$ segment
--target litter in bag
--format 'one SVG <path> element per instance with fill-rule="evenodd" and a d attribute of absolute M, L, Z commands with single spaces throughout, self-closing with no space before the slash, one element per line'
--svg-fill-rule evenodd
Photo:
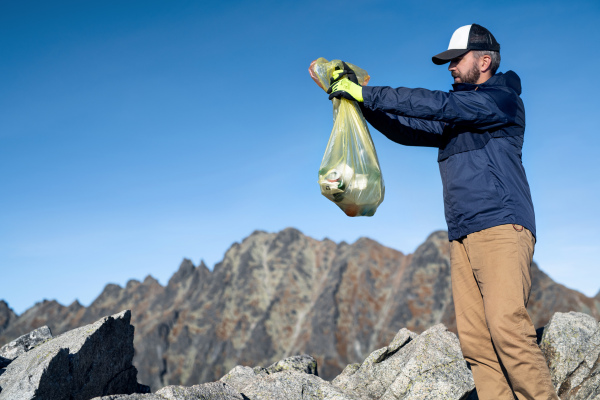
<path fill-rule="evenodd" d="M 373 216 L 377 208 L 383 200 L 385 190 L 377 155 L 366 122 L 358 105 L 355 101 L 333 98 L 333 114 L 334 124 L 319 171 L 318 181 L 322 194 L 337 205 L 349 216 Z M 323 90 L 328 91 L 333 71 L 337 69 L 344 69 L 341 60 L 328 61 L 322 57 L 311 63 L 309 70 L 311 77 Z M 359 83 L 362 87 L 367 84 L 370 78 L 367 72 L 350 63 L 346 63 L 356 74 Z"/>

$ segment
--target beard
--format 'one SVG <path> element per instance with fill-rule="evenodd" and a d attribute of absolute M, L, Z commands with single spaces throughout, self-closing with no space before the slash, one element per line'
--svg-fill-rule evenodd
<path fill-rule="evenodd" d="M 453 78 L 457 78 L 457 76 L 460 80 L 459 84 L 460 83 L 463 83 L 476 84 L 480 77 L 480 71 L 478 67 L 476 62 L 474 62 L 472 67 L 470 70 L 463 74 L 457 71 L 453 71 L 451 74 Z"/>

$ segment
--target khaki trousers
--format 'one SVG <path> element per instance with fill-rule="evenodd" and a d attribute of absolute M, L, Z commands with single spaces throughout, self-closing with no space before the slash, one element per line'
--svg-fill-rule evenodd
<path fill-rule="evenodd" d="M 546 362 L 536 342 L 536 331 L 526 309 L 531 289 L 531 276 L 530 267 L 534 251 L 535 240 L 531 232 L 519 225 L 508 224 L 494 227 L 470 234 L 463 238 L 451 242 L 451 270 L 453 297 L 455 303 L 457 328 L 463 355 L 470 364 L 479 400 L 512 400 L 516 399 L 558 400 Z"/>

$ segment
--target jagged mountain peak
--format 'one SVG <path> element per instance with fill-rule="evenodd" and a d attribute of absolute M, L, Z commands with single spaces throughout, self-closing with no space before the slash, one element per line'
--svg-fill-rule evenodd
<path fill-rule="evenodd" d="M 17 319 L 17 315 L 9 306 L 4 300 L 0 300 L 0 334 L 14 321 Z"/>
<path fill-rule="evenodd" d="M 301 231 L 295 228 L 294 228 L 289 227 L 284 229 L 277 233 L 276 234 L 276 240 L 282 241 L 287 243 L 307 238 Z"/>
<path fill-rule="evenodd" d="M 153 286 L 157 285 L 161 286 L 157 279 L 156 279 L 151 275 L 150 274 L 146 276 L 142 282 L 142 285 L 149 286 Z"/>
<path fill-rule="evenodd" d="M 425 241 L 425 243 L 432 241 L 436 243 L 439 243 L 448 242 L 448 235 L 447 231 L 441 230 L 440 230 L 432 232 Z"/>
<path fill-rule="evenodd" d="M 257 230 L 259 229 L 255 230 L 245 239 L 255 236 L 258 236 L 266 234 L 268 234 L 268 232 L 263 230 Z"/>
<path fill-rule="evenodd" d="M 180 264 L 178 269 L 171 277 L 168 282 L 167 286 L 172 286 L 186 279 L 196 271 L 196 268 L 191 260 L 184 258 Z"/>
<path fill-rule="evenodd" d="M 106 284 L 101 295 L 102 297 L 102 294 L 106 293 L 106 295 L 111 295 L 111 294 L 122 290 L 124 288 L 119 285 L 120 284 L 113 283 L 110 283 Z M 133 279 L 131 279 L 127 282 L 126 287 L 129 285 L 130 287 L 139 284 L 139 280 Z"/>
<path fill-rule="evenodd" d="M 54 307 L 59 306 L 64 307 L 57 301 L 53 299 L 49 300 L 50 299 L 43 299 L 42 301 L 38 302 L 35 303 L 33 307 L 25 311 L 25 313 L 32 309 L 45 309 Z"/>
<path fill-rule="evenodd" d="M 260 230 L 257 230 L 243 240 L 239 245 L 243 246 L 251 246 L 260 243 L 270 243 L 274 241 L 285 244 L 289 244 L 299 240 L 304 240 L 308 238 L 302 232 L 295 228 L 288 227 L 278 232 L 274 232 L 272 233 Z M 237 247 L 238 243 L 237 242 L 232 245 L 232 248 Z"/>
<path fill-rule="evenodd" d="M 179 270 L 180 268 L 180 270 L 184 268 L 188 269 L 193 270 L 195 267 L 193 263 L 190 259 L 186 258 L 184 258 L 180 264 Z"/>
<path fill-rule="evenodd" d="M 351 245 L 356 246 L 382 246 L 380 243 L 370 238 L 366 237 L 360 237 Z"/>
<path fill-rule="evenodd" d="M 417 258 L 423 258 L 421 257 L 437 259 L 439 257 L 443 257 L 449 260 L 450 254 L 450 244 L 448 240 L 448 236 L 446 231 L 436 231 L 429 235 L 425 241 L 420 245 L 416 249 L 413 256 Z"/>
<path fill-rule="evenodd" d="M 0 315 L 4 315 L 10 313 L 12 313 L 16 315 L 13 310 L 6 301 L 2 300 L 0 300 Z"/>
<path fill-rule="evenodd" d="M 131 279 L 127 281 L 124 288 L 127 289 L 131 289 L 136 287 L 142 283 L 138 280 L 136 279 Z M 123 289 L 120 285 L 116 284 L 113 284 L 114 286 L 118 286 L 119 289 L 117 290 L 122 290 Z M 108 290 L 116 290 L 114 287 L 112 287 Z M 103 290 L 106 290 L 106 286 L 105 289 Z"/>
<path fill-rule="evenodd" d="M 80 309 L 85 307 L 77 300 L 79 299 L 76 299 L 67 307 L 70 311 L 75 312 Z"/>

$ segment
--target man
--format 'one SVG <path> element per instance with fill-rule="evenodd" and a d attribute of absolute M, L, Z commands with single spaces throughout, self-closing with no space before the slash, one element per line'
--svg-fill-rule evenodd
<path fill-rule="evenodd" d="M 451 249 L 451 272 L 458 333 L 464 357 L 470 363 L 479 399 L 558 399 L 544 358 L 536 343 L 536 332 L 526 309 L 531 287 L 530 266 L 535 246 L 535 218 L 529 187 L 521 160 L 525 123 L 524 107 L 520 96 L 521 90 L 520 79 L 514 72 L 496 73 L 500 60 L 500 46 L 492 34 L 481 25 L 473 24 L 456 29 L 447 50 L 431 58 L 438 66 L 449 62 L 448 69 L 454 79 L 453 90 L 448 92 L 419 89 L 358 86 L 352 70 L 338 71 L 329 90 L 330 98 L 343 97 L 358 101 L 366 120 L 392 141 L 409 146 L 439 147 L 438 160 L 442 180 L 445 212 Z"/>

